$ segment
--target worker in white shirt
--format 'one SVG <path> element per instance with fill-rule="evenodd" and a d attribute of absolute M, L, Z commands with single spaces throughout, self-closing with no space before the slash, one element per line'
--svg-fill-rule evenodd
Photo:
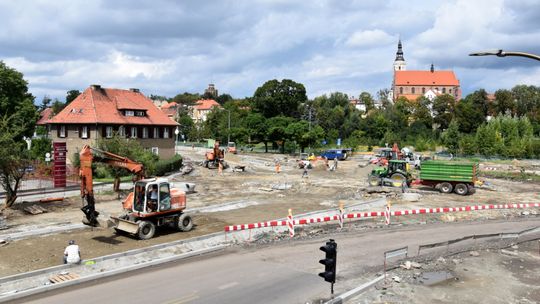
<path fill-rule="evenodd" d="M 64 264 L 77 264 L 81 262 L 81 260 L 80 249 L 78 245 L 76 245 L 74 240 L 69 240 L 68 245 L 65 249 L 64 254 Z"/>

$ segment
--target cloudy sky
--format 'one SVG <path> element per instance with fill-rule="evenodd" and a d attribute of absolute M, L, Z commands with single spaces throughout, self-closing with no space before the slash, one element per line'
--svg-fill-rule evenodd
<path fill-rule="evenodd" d="M 380 89 L 390 87 L 397 43 L 400 36 L 403 43 L 405 59 L 409 70 L 428 69 L 432 61 L 437 69 L 453 69 L 460 80 L 464 95 L 482 87 L 489 91 L 521 84 L 540 85 L 540 62 L 518 57 L 468 57 L 469 52 L 490 49 L 514 50 L 540 54 L 540 0 L 482 0 L 428 1 L 330 0 L 296 1 L 290 0 L 196 1 L 76 0 L 0 0 L 0 60 L 23 73 L 38 103 L 46 95 L 64 100 L 66 91 L 73 89 L 83 90 L 91 84 L 117 88 L 139 88 L 146 94 L 172 96 L 185 91 L 202 93 L 209 83 L 214 83 L 221 93 L 228 93 L 237 98 L 252 96 L 256 88 L 268 80 L 288 78 L 304 84 L 310 98 L 337 91 L 356 96 L 364 90 L 374 94 Z"/>

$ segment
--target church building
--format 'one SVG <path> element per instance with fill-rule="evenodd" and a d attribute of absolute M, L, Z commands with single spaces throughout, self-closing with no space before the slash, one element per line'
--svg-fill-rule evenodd
<path fill-rule="evenodd" d="M 401 40 L 398 41 L 398 49 L 396 53 L 396 58 L 394 62 L 394 74 L 391 94 L 393 102 L 402 96 L 412 101 L 423 95 L 431 100 L 438 95 L 447 94 L 451 95 L 457 100 L 461 99 L 461 91 L 459 81 L 452 70 L 436 71 L 432 63 L 430 70 L 406 70 L 406 63 L 404 57 Z"/>

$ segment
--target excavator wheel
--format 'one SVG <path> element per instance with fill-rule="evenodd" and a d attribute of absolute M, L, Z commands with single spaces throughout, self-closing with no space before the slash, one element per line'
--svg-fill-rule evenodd
<path fill-rule="evenodd" d="M 139 228 L 137 234 L 138 238 L 142 240 L 145 240 L 150 239 L 154 236 L 156 227 L 155 226 L 152 222 L 146 221 L 140 221 L 138 222 Z"/>
<path fill-rule="evenodd" d="M 191 230 L 193 226 L 193 222 L 192 217 L 186 214 L 181 214 L 178 218 L 176 225 L 177 230 L 184 232 L 187 232 Z"/>

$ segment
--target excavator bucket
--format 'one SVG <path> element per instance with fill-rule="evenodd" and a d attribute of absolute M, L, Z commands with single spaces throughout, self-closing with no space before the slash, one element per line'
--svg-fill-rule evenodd
<path fill-rule="evenodd" d="M 100 226 L 98 220 L 99 212 L 95 210 L 95 202 L 93 196 L 86 196 L 86 198 L 87 204 L 81 208 L 81 209 L 85 215 L 85 218 L 83 218 L 83 224 L 88 225 L 94 227 L 98 227 Z"/>

